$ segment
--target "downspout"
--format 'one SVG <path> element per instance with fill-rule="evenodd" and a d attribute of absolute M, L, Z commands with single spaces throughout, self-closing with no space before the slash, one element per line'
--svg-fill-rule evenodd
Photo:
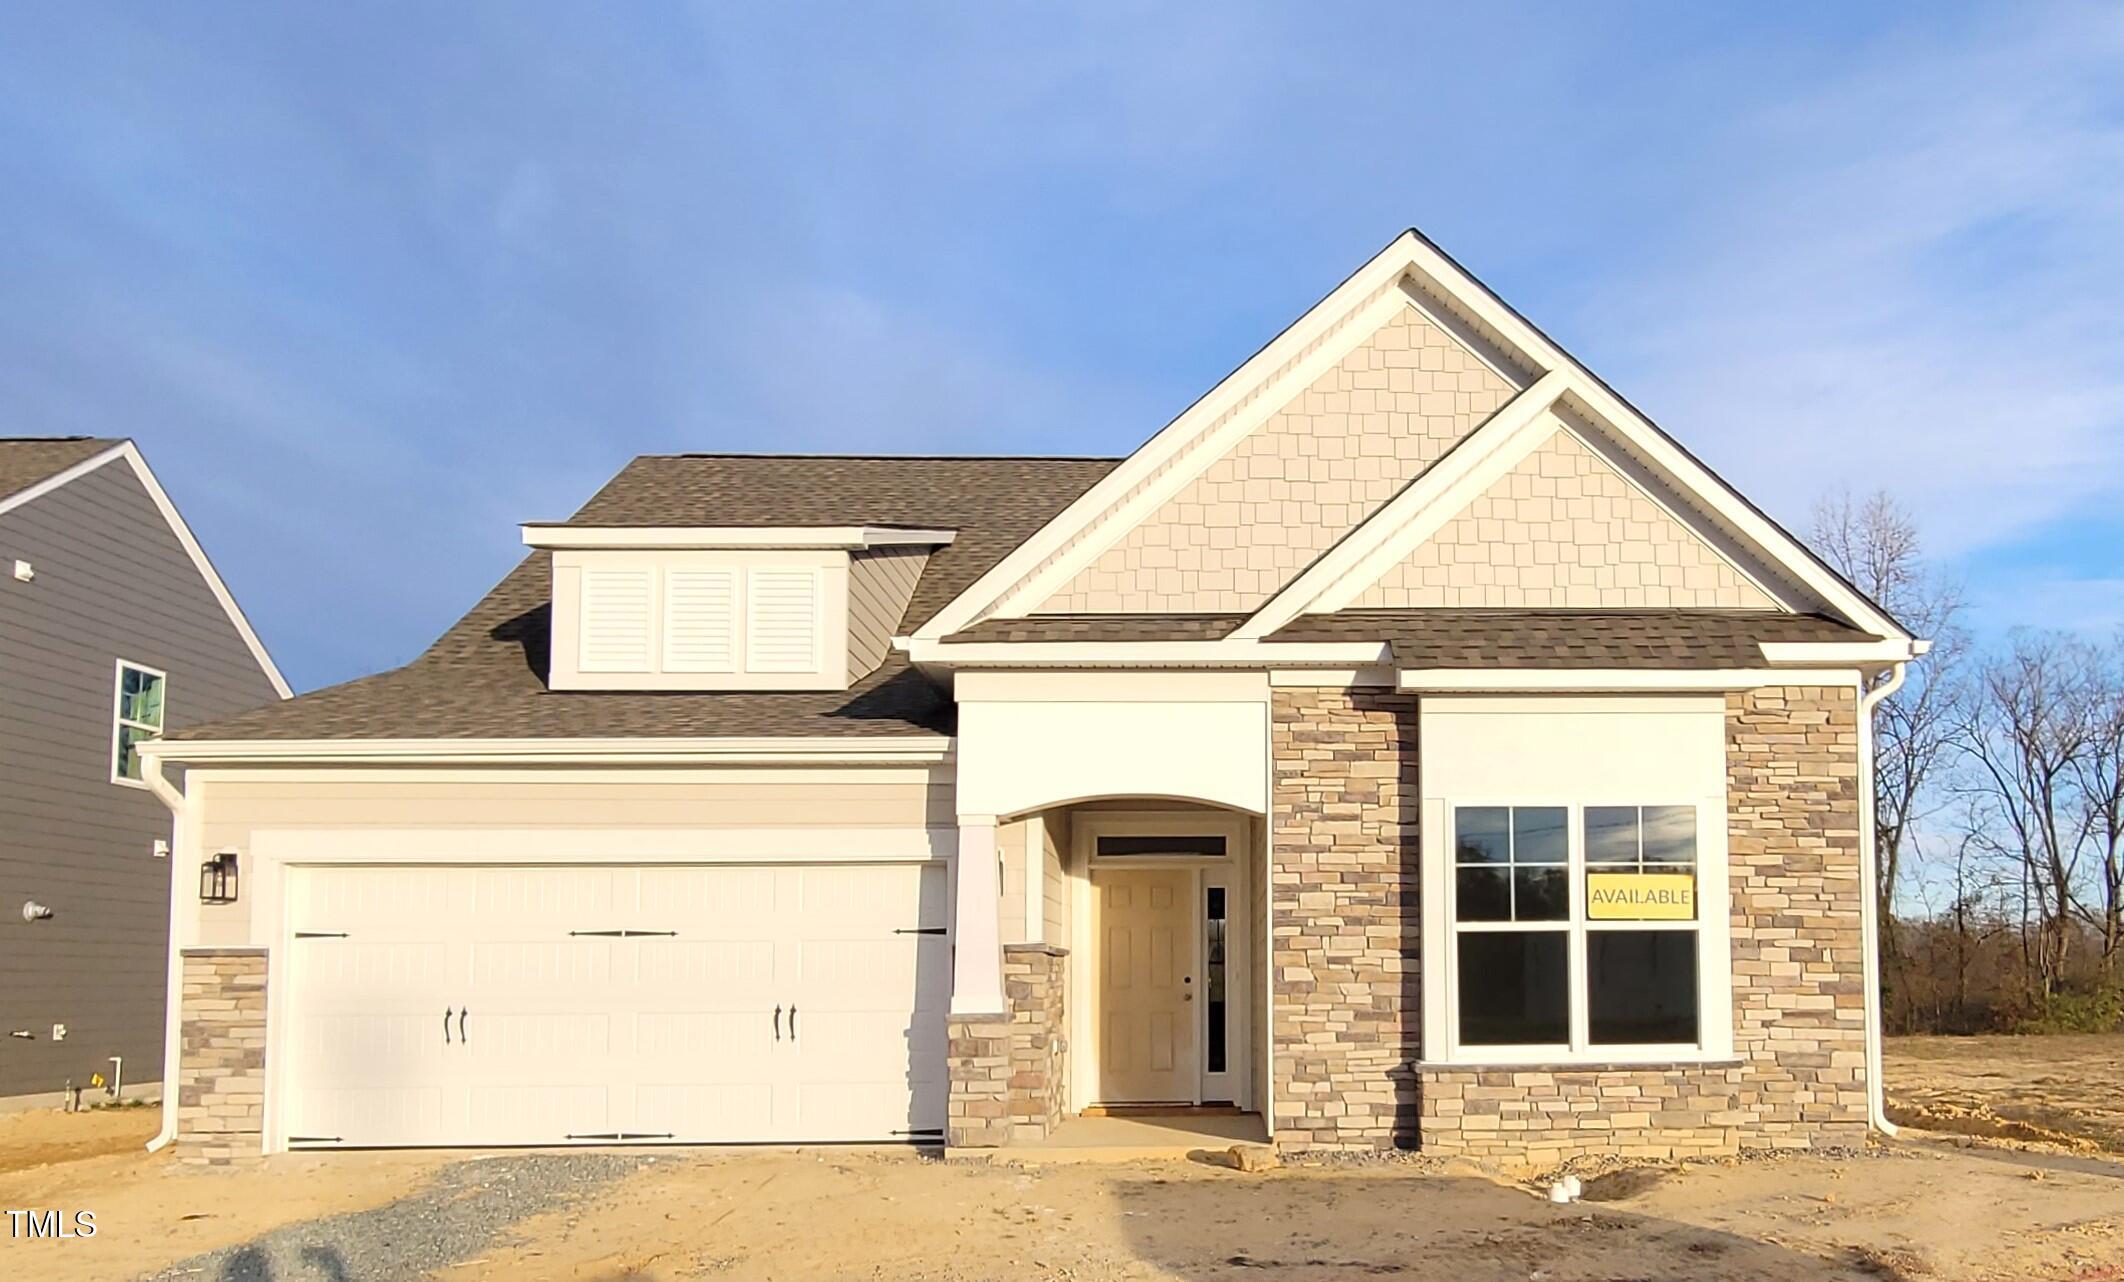
<path fill-rule="evenodd" d="M 180 1050 L 182 975 L 178 949 L 178 868 L 190 848 L 185 836 L 187 800 L 184 792 L 167 779 L 158 753 L 141 753 L 142 776 L 150 791 L 169 809 L 173 817 L 170 857 L 168 940 L 166 946 L 166 992 L 164 1065 L 162 1081 L 162 1122 L 157 1134 L 146 1145 L 147 1152 L 158 1152 L 176 1137 L 178 1118 L 178 1081 Z"/>
<path fill-rule="evenodd" d="M 1862 870 L 1862 936 L 1866 1046 L 1865 1050 L 1869 1120 L 1873 1128 L 1893 1139 L 1900 1131 L 1886 1116 L 1883 1059 L 1883 1013 L 1881 1005 L 1878 903 L 1879 872 L 1875 817 L 1874 740 L 1871 715 L 1876 706 L 1903 686 L 1907 664 L 1898 661 L 1888 682 L 1861 694 L 1857 729 L 1860 739 L 1860 759 L 1863 764 L 1859 796 L 1859 835 Z"/>

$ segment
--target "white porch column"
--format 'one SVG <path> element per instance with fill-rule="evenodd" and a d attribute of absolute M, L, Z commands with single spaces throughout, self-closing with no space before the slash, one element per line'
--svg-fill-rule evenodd
<path fill-rule="evenodd" d="M 1000 933 L 1000 869 L 995 816 L 961 816 L 955 861 L 953 987 L 950 1011 L 953 1016 L 994 1015 L 1008 1011 L 1003 987 Z"/>

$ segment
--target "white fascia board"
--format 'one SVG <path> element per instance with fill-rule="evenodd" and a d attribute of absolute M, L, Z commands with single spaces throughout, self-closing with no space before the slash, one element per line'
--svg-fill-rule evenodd
<path fill-rule="evenodd" d="M 1784 686 L 1857 686 L 1861 678 L 1856 670 L 1826 669 L 1776 669 L 1690 670 L 1676 669 L 1402 669 L 1397 682 L 1402 691 L 1437 693 L 1539 692 L 1548 691 L 1573 693 L 1722 691 Z"/>
<path fill-rule="evenodd" d="M 273 688 L 283 700 L 293 692 L 227 587 L 132 440 L 127 440 L 0 501 L 0 515 L 21 507 L 113 461 L 122 460 L 130 466 L 157 509 Z"/>
<path fill-rule="evenodd" d="M 510 764 L 515 763 L 645 764 L 758 763 L 931 763 L 951 760 L 955 742 L 947 735 L 918 736 L 664 739 L 264 740 L 153 740 L 140 745 L 141 754 L 152 762 L 215 763 L 273 762 Z"/>
<path fill-rule="evenodd" d="M 522 542 L 529 547 L 547 550 L 632 550 L 817 549 L 855 551 L 894 546 L 942 546 L 952 543 L 956 530 L 855 526 L 794 527 L 601 527 L 527 522 L 521 528 Z"/>
<path fill-rule="evenodd" d="M 1235 639 L 1261 639 L 1285 625 L 1315 603 L 1353 582 L 1358 585 L 1340 594 L 1352 598 L 1400 556 L 1395 549 L 1408 540 L 1395 538 L 1429 515 L 1436 524 L 1461 511 L 1559 426 L 1549 412 L 1568 387 L 1568 376 L 1551 370 L 1493 414 L 1487 421 L 1265 603 L 1233 635 Z M 1344 601 L 1328 601 L 1330 608 L 1340 608 Z"/>
<path fill-rule="evenodd" d="M 1758 647 L 1766 661 L 1774 665 L 1870 664 L 1904 662 L 1924 653 L 1925 648 L 1903 638 L 1866 642 L 1759 642 Z"/>
<path fill-rule="evenodd" d="M 1218 641 L 1145 642 L 942 642 L 909 638 L 904 646 L 914 663 L 945 668 L 1035 666 L 1094 667 L 1216 667 L 1254 669 L 1319 665 L 1334 667 L 1362 667 L 1391 662 L 1388 645 L 1370 642 L 1273 643 Z"/>
<path fill-rule="evenodd" d="M 916 635 L 931 641 L 964 628 L 1041 568 L 1092 521 L 1126 501 L 1185 449 L 1202 430 L 1262 392 L 1268 383 L 1289 381 L 1279 371 L 1357 310 L 1366 298 L 1394 284 L 1406 268 L 1411 248 L 1419 241 L 1413 232 L 1404 232 L 1142 445 L 1137 450 L 940 610 Z M 1394 309 L 1414 306 L 1406 296 L 1396 290 L 1377 304 Z M 1309 361 L 1292 373 L 1303 373 Z"/>

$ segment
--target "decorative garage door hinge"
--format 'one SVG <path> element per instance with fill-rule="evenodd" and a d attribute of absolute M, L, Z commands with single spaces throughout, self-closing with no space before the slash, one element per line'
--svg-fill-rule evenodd
<path fill-rule="evenodd" d="M 652 930 L 606 929 L 604 930 L 574 930 L 569 932 L 571 937 L 602 937 L 625 938 L 648 937 L 674 937 L 679 933 L 673 930 Z"/>
<path fill-rule="evenodd" d="M 937 926 L 935 927 L 909 928 L 897 928 L 892 933 L 899 934 L 932 935 L 943 935 L 947 933 L 947 927 Z"/>
<path fill-rule="evenodd" d="M 328 938 L 346 938 L 350 936 L 345 932 L 333 932 L 303 931 L 297 930 L 294 934 L 294 938 L 299 939 Z"/>

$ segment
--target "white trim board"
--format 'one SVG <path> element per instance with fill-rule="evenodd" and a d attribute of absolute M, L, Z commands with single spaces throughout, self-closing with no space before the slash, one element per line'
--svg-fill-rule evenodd
<path fill-rule="evenodd" d="M 717 829 L 713 828 L 472 828 L 432 827 L 352 828 L 336 826 L 315 828 L 281 827 L 253 830 L 248 855 L 281 863 L 425 864 L 683 864 L 799 861 L 816 862 L 928 861 L 950 858 L 958 848 L 958 827 Z"/>
<path fill-rule="evenodd" d="M 160 760 L 193 763 L 265 762 L 400 763 L 427 761 L 463 763 L 555 762 L 589 764 L 716 764 L 800 762 L 941 762 L 951 760 L 954 740 L 941 734 L 911 736 L 663 739 L 582 739 L 158 740 L 146 755 Z"/>
<path fill-rule="evenodd" d="M 532 548 L 559 550 L 647 549 L 666 550 L 804 549 L 858 551 L 881 547 L 949 545 L 956 538 L 955 530 L 868 526 L 786 527 L 604 527 L 554 523 L 526 523 L 520 527 L 523 543 Z"/>
<path fill-rule="evenodd" d="M 127 439 L 105 451 L 0 500 L 0 516 L 19 508 L 118 459 L 130 466 L 198 572 L 268 680 L 281 698 L 291 697 L 291 689 L 203 549 L 132 441 Z"/>

